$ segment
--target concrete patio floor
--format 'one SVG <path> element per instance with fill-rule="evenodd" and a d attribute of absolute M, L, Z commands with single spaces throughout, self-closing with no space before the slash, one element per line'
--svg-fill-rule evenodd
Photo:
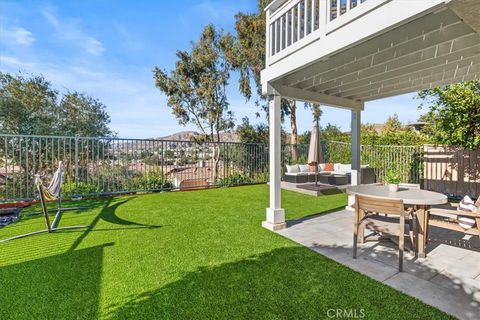
<path fill-rule="evenodd" d="M 398 249 L 393 243 L 386 241 L 368 241 L 364 244 L 359 246 L 357 259 L 352 259 L 353 223 L 354 212 L 345 210 L 301 219 L 288 222 L 288 228 L 276 232 L 315 251 L 355 270 L 420 300 L 460 319 L 480 319 L 480 239 L 476 236 L 465 236 L 463 233 L 432 227 L 427 248 L 427 257 L 423 259 L 417 259 L 408 253 L 404 257 L 404 272 L 398 272 Z M 408 241 L 405 248 L 407 253 L 410 245 Z"/>

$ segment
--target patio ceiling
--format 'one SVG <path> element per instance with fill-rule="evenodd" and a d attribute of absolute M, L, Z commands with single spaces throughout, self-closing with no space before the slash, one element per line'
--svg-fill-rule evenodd
<path fill-rule="evenodd" d="M 281 88 L 292 90 L 299 94 L 313 94 L 353 100 L 366 101 L 417 91 L 443 85 L 480 78 L 480 35 L 450 9 L 445 8 L 439 11 L 415 18 L 409 22 L 348 48 L 292 72 L 278 79 L 272 85 Z"/>

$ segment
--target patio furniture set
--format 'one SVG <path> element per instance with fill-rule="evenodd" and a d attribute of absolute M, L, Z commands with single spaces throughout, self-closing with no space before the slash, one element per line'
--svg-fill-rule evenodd
<path fill-rule="evenodd" d="M 480 197 L 475 204 L 471 203 L 471 211 L 459 210 L 458 206 L 449 204 L 446 196 L 442 194 L 425 190 L 402 188 L 396 192 L 390 192 L 387 186 L 375 185 L 361 185 L 347 188 L 348 193 L 355 196 L 355 211 L 354 228 L 353 259 L 357 254 L 357 243 L 363 243 L 372 235 L 380 235 L 376 240 L 388 239 L 398 243 L 399 251 L 399 271 L 403 270 L 403 263 L 405 225 L 408 225 L 408 233 L 410 240 L 410 252 L 415 253 L 416 257 L 422 258 L 426 257 L 426 248 L 430 226 L 434 226 L 480 236 Z M 365 229 L 373 232 L 365 237 Z"/>
<path fill-rule="evenodd" d="M 351 173 L 352 171 L 351 164 L 331 163 L 321 163 L 317 166 L 319 171 L 315 172 L 315 167 L 310 166 L 307 164 L 302 164 L 286 165 L 286 170 L 283 181 L 298 184 L 318 181 L 320 183 L 334 185 L 346 185 L 351 183 Z M 361 184 L 371 184 L 376 182 L 376 176 L 373 168 L 368 167 L 368 165 L 361 166 Z"/>

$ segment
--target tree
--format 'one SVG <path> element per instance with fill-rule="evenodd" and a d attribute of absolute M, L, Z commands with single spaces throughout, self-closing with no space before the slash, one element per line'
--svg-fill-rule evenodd
<path fill-rule="evenodd" d="M 369 124 L 362 125 L 361 131 L 362 143 L 368 145 L 420 145 L 427 142 L 427 137 L 423 134 L 419 134 L 414 131 L 412 127 L 402 124 L 397 114 L 389 117 L 385 123 L 382 129 L 378 132 L 373 125 Z"/>
<path fill-rule="evenodd" d="M 54 134 L 52 130 L 55 126 L 56 115 L 57 111 L 57 102 L 58 92 L 52 89 L 50 84 L 46 79 L 41 76 L 33 76 L 28 78 L 21 75 L 13 75 L 5 73 L 0 73 L 0 128 L 3 133 L 32 135 L 33 134 L 39 135 Z"/>
<path fill-rule="evenodd" d="M 430 132 L 435 143 L 460 146 L 469 149 L 476 149 L 480 148 L 480 80 L 475 80 L 422 91 L 417 96 L 423 101 L 420 107 L 428 106 L 429 112 L 427 117 L 430 123 L 427 125 L 426 132 Z"/>
<path fill-rule="evenodd" d="M 0 129 L 2 133 L 33 135 L 77 135 L 96 137 L 112 136 L 112 132 L 109 128 L 110 118 L 106 111 L 106 107 L 98 100 L 74 91 L 68 92 L 60 98 L 60 95 L 43 76 L 32 76 L 28 77 L 21 74 L 15 75 L 0 72 Z"/>
<path fill-rule="evenodd" d="M 241 124 L 237 127 L 236 131 L 239 136 L 241 142 L 246 143 L 259 143 L 268 144 L 268 128 L 264 123 L 255 125 L 250 124 L 248 117 L 244 117 Z"/>
<path fill-rule="evenodd" d="M 311 105 L 313 118 L 315 122 L 319 122 L 321 117 L 323 113 L 323 112 L 320 107 L 320 104 L 313 104 Z"/>
<path fill-rule="evenodd" d="M 14 75 L 0 72 L 0 129 L 2 133 L 18 135 L 78 135 L 94 137 L 105 137 L 114 135 L 108 126 L 110 118 L 101 102 L 86 95 L 72 91 L 61 96 L 43 76 L 26 76 L 22 74 Z M 45 159 L 51 154 L 54 147 L 54 139 L 46 139 L 30 139 L 13 136 L 4 138 L 9 150 L 18 150 L 8 155 L 14 163 L 22 167 L 22 171 L 28 176 L 48 169 L 48 162 L 38 161 L 28 161 L 28 159 Z M 75 150 L 75 145 L 71 145 L 64 153 L 89 152 L 82 150 Z M 101 141 L 91 148 L 97 148 L 97 155 L 103 150 Z M 65 161 L 66 173 L 71 172 L 68 168 L 71 162 Z M 71 156 L 65 155 L 65 159 L 71 159 Z"/>
<path fill-rule="evenodd" d="M 112 132 L 109 128 L 110 118 L 106 110 L 106 106 L 98 100 L 81 93 L 75 92 L 67 92 L 62 98 L 59 105 L 58 124 L 58 130 L 63 135 L 74 135 L 87 136 L 104 137 L 111 136 Z"/>
<path fill-rule="evenodd" d="M 236 37 L 229 48 L 229 52 L 228 57 L 231 62 L 234 69 L 240 72 L 239 83 L 239 88 L 241 92 L 248 101 L 252 96 L 252 81 L 259 100 L 256 101 L 257 105 L 261 105 L 263 110 L 268 114 L 268 104 L 260 102 L 266 99 L 262 95 L 260 72 L 265 68 L 266 20 L 264 8 L 270 3 L 270 0 L 258 0 L 257 4 L 258 10 L 256 13 L 238 13 L 235 17 L 236 21 L 235 25 Z M 298 130 L 296 117 L 297 105 L 296 101 L 291 99 L 282 99 L 281 105 L 282 115 L 282 122 L 285 116 L 289 116 L 291 129 L 290 140 L 292 156 L 292 161 L 297 159 Z"/>
<path fill-rule="evenodd" d="M 252 95 L 251 80 L 253 80 L 258 97 L 262 97 L 260 73 L 265 67 L 265 62 L 266 22 L 265 7 L 269 4 L 270 0 L 258 0 L 257 5 L 258 11 L 255 13 L 244 13 L 240 12 L 236 14 L 235 19 L 236 40 L 234 44 L 232 53 L 230 57 L 232 59 L 234 68 L 240 72 L 239 83 L 240 90 L 247 99 L 250 99 Z"/>
<path fill-rule="evenodd" d="M 336 125 L 329 123 L 323 128 L 321 128 L 321 132 L 320 135 L 322 140 L 338 141 L 345 142 L 350 142 L 351 138 L 350 134 L 342 132 L 340 128 Z"/>
<path fill-rule="evenodd" d="M 234 126 L 234 119 L 227 100 L 226 90 L 232 69 L 232 65 L 228 60 L 226 54 L 227 48 L 231 40 L 231 36 L 225 35 L 215 29 L 213 25 L 208 25 L 203 30 L 198 41 L 192 44 L 191 52 L 177 51 L 178 60 L 174 69 L 169 74 L 156 66 L 154 70 L 154 76 L 156 87 L 167 96 L 167 104 L 172 110 L 173 115 L 177 118 L 179 124 L 184 125 L 189 123 L 193 124 L 211 141 L 220 141 L 220 133 L 231 130 Z M 218 164 L 220 153 L 216 151 L 215 164 L 215 178 L 218 172 Z"/>

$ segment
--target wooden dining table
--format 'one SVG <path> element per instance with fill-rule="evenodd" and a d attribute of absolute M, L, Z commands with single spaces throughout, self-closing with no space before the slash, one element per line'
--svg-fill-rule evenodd
<path fill-rule="evenodd" d="M 359 185 L 346 188 L 349 195 L 359 195 L 377 198 L 397 200 L 402 200 L 405 206 L 414 209 L 416 217 L 416 255 L 422 259 L 427 255 L 425 250 L 427 239 L 428 211 L 432 205 L 444 204 L 448 202 L 448 198 L 443 194 L 425 190 L 410 188 L 404 188 L 400 187 L 398 191 L 395 192 L 389 191 L 388 186 L 382 185 Z"/>

